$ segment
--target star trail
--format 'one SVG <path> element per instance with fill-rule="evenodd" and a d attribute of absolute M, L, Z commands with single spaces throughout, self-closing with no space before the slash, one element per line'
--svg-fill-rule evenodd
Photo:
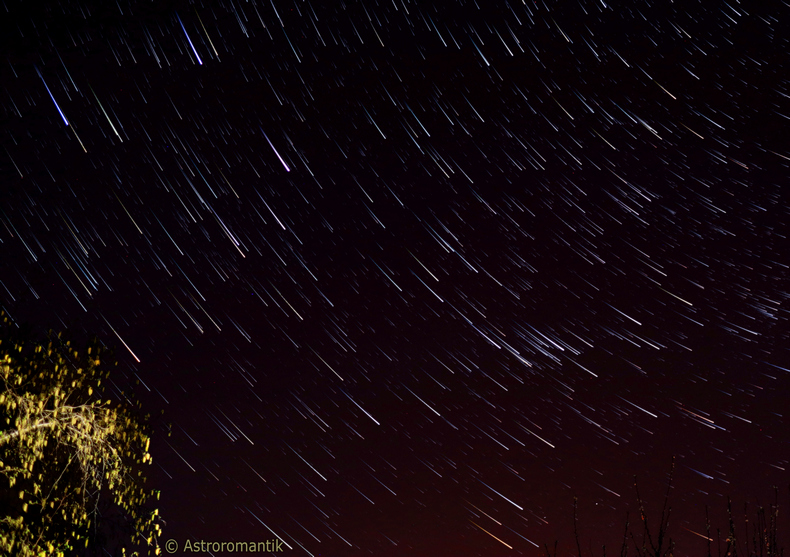
<path fill-rule="evenodd" d="M 48 1 L 37 3 L 8 0 L 2 10 L 0 201 L 0 306 L 15 323 L 97 337 L 116 351 L 111 394 L 131 388 L 152 415 L 162 411 L 172 434 L 153 437 L 151 479 L 160 489 L 165 539 L 282 540 L 285 554 L 312 556 L 538 556 L 557 539 L 560 555 L 575 555 L 573 501 L 576 496 L 583 552 L 618 551 L 626 511 L 637 517 L 634 474 L 649 512 L 660 513 L 672 456 L 676 459 L 670 528 L 680 556 L 705 552 L 705 506 L 725 539 L 727 496 L 738 509 L 770 505 L 776 485 L 786 499 L 789 461 L 790 157 L 790 4 L 700 0 L 678 3 L 652 1 L 388 0 Z"/>

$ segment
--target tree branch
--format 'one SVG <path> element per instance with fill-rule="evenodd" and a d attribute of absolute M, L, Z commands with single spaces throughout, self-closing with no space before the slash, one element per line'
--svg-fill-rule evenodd
<path fill-rule="evenodd" d="M 6 433 L 0 436 L 0 446 L 1 446 L 31 431 L 39 429 L 56 427 L 58 421 L 56 420 L 52 421 L 41 422 L 31 426 Z"/>

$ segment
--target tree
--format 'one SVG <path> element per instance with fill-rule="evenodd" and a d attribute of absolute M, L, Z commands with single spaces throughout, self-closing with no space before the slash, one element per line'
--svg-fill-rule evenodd
<path fill-rule="evenodd" d="M 118 536 L 118 518 L 126 535 L 111 548 L 125 554 L 126 546 L 142 548 L 159 555 L 158 538 L 161 533 L 157 509 L 150 507 L 159 494 L 146 487 L 142 468 L 151 461 L 146 423 L 128 401 L 112 402 L 103 395 L 108 373 L 102 365 L 102 350 L 96 341 L 80 352 L 60 335 L 51 334 L 44 344 L 12 332 L 8 316 L 4 316 L 0 338 L 0 513 L 0 553 L 31 557 L 97 552 L 97 544 L 112 542 L 108 537 Z"/>

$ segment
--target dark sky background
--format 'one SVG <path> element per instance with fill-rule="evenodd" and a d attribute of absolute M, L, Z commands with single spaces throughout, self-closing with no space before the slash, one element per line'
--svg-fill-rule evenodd
<path fill-rule="evenodd" d="M 790 453 L 788 319 L 788 191 L 790 84 L 787 3 L 596 1 L 232 0 L 213 2 L 7 2 L 1 9 L 0 303 L 16 322 L 98 338 L 115 349 L 119 361 L 110 395 L 130 386 L 152 414 L 163 409 L 173 435 L 153 437 L 151 479 L 161 490 L 166 539 L 265 540 L 279 535 L 291 556 L 535 556 L 559 538 L 559 555 L 573 555 L 573 497 L 578 496 L 581 545 L 618 554 L 626 511 L 636 514 L 635 473 L 655 526 L 673 456 L 676 460 L 670 529 L 681 555 L 705 554 L 705 505 L 725 540 L 727 496 L 731 496 L 743 537 L 743 506 L 769 505 L 777 485 L 786 504 Z"/>

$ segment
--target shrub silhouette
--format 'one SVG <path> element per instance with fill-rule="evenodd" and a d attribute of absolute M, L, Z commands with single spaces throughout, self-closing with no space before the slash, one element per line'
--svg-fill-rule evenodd
<path fill-rule="evenodd" d="M 721 530 L 716 529 L 717 557 L 784 557 L 784 552 L 778 541 L 778 520 L 779 512 L 778 487 L 774 486 L 775 500 L 769 509 L 758 507 L 753 524 L 750 528 L 748 503 L 744 505 L 744 533 L 742 542 L 737 534 L 731 499 L 727 498 L 728 531 L 725 540 L 726 545 L 722 549 Z M 657 529 L 648 518 L 639 490 L 637 476 L 633 477 L 641 525 L 641 537 L 634 531 L 628 511 L 626 517 L 623 538 L 619 553 L 620 557 L 673 557 L 676 550 L 676 543 L 668 534 L 671 509 L 669 502 L 675 463 L 674 457 L 668 476 L 668 484 Z M 574 538 L 578 557 L 582 557 L 582 553 L 578 530 L 577 510 L 578 498 L 574 497 L 573 509 Z M 713 557 L 712 550 L 713 541 L 707 504 L 705 510 L 705 527 L 707 547 L 707 557 Z M 553 554 L 548 545 L 544 544 L 546 557 L 557 557 L 558 542 L 555 540 Z M 602 545 L 602 556 L 606 557 L 606 545 Z M 690 551 L 683 553 L 696 554 Z"/>

